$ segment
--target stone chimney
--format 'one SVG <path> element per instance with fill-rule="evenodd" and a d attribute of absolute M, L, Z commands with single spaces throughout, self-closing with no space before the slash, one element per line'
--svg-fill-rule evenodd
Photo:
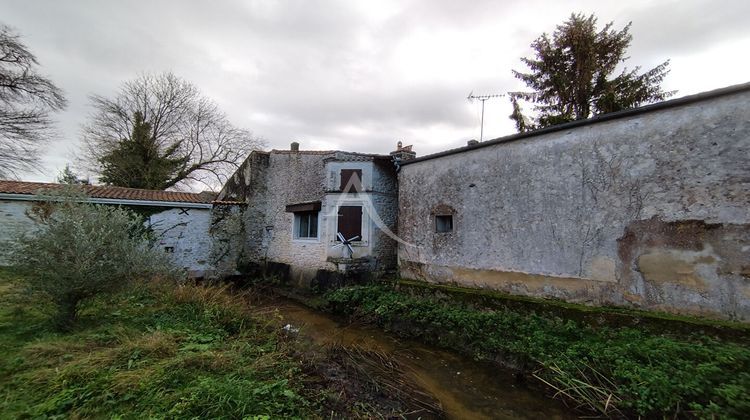
<path fill-rule="evenodd" d="M 416 157 L 416 153 L 412 149 L 413 145 L 403 146 L 402 141 L 398 141 L 396 150 L 391 152 L 390 151 L 390 155 L 397 160 L 402 161 L 413 159 Z"/>
<path fill-rule="evenodd" d="M 298 152 L 300 144 L 297 142 L 292 142 L 291 145 L 290 150 L 294 152 Z"/>
<path fill-rule="evenodd" d="M 479 141 L 475 140 L 477 139 L 472 139 L 467 141 L 467 146 L 473 146 L 479 144 Z"/>

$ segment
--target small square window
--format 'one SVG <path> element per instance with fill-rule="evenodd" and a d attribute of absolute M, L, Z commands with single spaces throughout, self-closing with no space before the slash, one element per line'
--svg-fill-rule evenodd
<path fill-rule="evenodd" d="M 165 253 L 174 253 L 174 247 L 169 246 L 165 246 L 164 249 Z"/>
<path fill-rule="evenodd" d="M 437 233 L 448 233 L 453 231 L 453 215 L 435 215 L 435 229 Z"/>
<path fill-rule="evenodd" d="M 362 169 L 342 169 L 340 172 L 340 191 L 347 193 L 357 193 L 362 191 Z"/>
<path fill-rule="evenodd" d="M 294 212 L 294 239 L 316 239 L 318 236 L 318 211 L 307 211 L 303 212 Z"/>

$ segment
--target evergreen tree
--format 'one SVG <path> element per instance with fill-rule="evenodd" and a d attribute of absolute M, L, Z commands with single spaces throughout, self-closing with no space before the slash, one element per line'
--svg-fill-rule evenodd
<path fill-rule="evenodd" d="M 102 156 L 99 161 L 102 168 L 100 181 L 106 184 L 133 188 L 156 189 L 164 189 L 171 186 L 170 182 L 178 171 L 186 165 L 188 158 L 179 154 L 181 143 L 177 142 L 161 150 L 156 140 L 152 134 L 151 124 L 144 120 L 142 113 L 135 111 L 132 131 L 130 137 L 120 140 L 112 150 Z"/>
<path fill-rule="evenodd" d="M 75 172 L 71 169 L 69 164 L 66 164 L 64 170 L 60 172 L 57 178 L 57 182 L 62 184 L 75 185 L 90 185 L 90 180 L 86 179 L 79 178 Z"/>
<path fill-rule="evenodd" d="M 587 17 L 581 14 L 572 14 L 568 20 L 557 27 L 551 38 L 545 33 L 531 44 L 535 54 L 535 58 L 520 58 L 530 69 L 529 74 L 513 70 L 513 74 L 534 91 L 527 92 L 514 92 L 510 94 L 513 112 L 509 117 L 515 121 L 517 130 L 521 132 L 576 120 L 585 119 L 595 115 L 612 112 L 662 100 L 675 93 L 661 90 L 660 84 L 668 72 L 668 60 L 642 74 L 638 74 L 640 67 L 630 70 L 626 68 L 616 77 L 611 77 L 619 65 L 629 58 L 625 55 L 632 39 L 629 31 L 630 23 L 619 31 L 612 29 L 612 21 L 598 31 L 596 27 L 597 19 L 593 14 Z M 532 118 L 524 115 L 519 100 L 532 102 L 537 115 Z"/>

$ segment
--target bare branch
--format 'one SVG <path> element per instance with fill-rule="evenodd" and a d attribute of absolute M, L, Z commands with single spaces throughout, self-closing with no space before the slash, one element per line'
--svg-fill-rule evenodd
<path fill-rule="evenodd" d="M 66 101 L 61 90 L 48 79 L 37 73 L 38 62 L 35 56 L 22 44 L 18 35 L 5 25 L 0 25 L 0 177 L 17 177 L 20 172 L 37 168 L 41 149 L 54 134 L 54 123 L 50 116 L 52 112 L 62 110 L 66 105 Z"/>
<path fill-rule="evenodd" d="M 117 147 L 121 139 L 130 138 L 135 113 L 139 112 L 150 125 L 154 142 L 162 152 L 166 150 L 176 150 L 175 156 L 187 159 L 184 164 L 164 183 L 158 188 L 185 187 L 198 182 L 207 183 L 216 189 L 235 170 L 251 150 L 261 148 L 264 144 L 249 131 L 235 127 L 213 101 L 203 96 L 197 87 L 171 73 L 164 73 L 156 75 L 144 74 L 131 81 L 124 83 L 116 97 L 109 98 L 93 95 L 91 101 L 94 110 L 83 130 L 84 147 L 81 158 L 89 170 L 98 174 L 101 170 L 101 159 Z"/>

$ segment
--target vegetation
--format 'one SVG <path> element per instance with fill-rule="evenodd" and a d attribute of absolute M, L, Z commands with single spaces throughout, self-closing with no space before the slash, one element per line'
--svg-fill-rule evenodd
<path fill-rule="evenodd" d="M 65 168 L 60 172 L 56 180 L 59 184 L 76 185 L 90 185 L 90 181 L 87 179 L 81 178 L 71 169 L 69 164 L 66 164 Z"/>
<path fill-rule="evenodd" d="M 180 285 L 166 281 L 136 282 L 114 294 L 102 295 L 82 302 L 79 320 L 70 331 L 63 333 L 57 330 L 48 310 L 50 302 L 44 294 L 28 293 L 22 285 L 28 279 L 0 268 L 0 412 L 3 418 L 115 418 L 122 419 L 159 418 L 181 419 L 360 418 L 400 418 L 403 413 L 435 412 L 440 407 L 404 375 L 403 369 L 389 355 L 341 345 L 319 347 L 282 328 L 282 319 L 273 308 L 259 306 L 251 292 L 240 293 L 225 286 Z"/>
<path fill-rule="evenodd" d="M 69 329 L 76 320 L 81 302 L 99 295 L 120 290 L 136 279 L 157 276 L 172 276 L 175 272 L 164 254 L 150 247 L 148 236 L 141 219 L 127 210 L 119 207 L 87 204 L 78 201 L 74 195 L 65 194 L 49 197 L 41 205 L 39 228 L 18 239 L 11 256 L 15 269 L 27 277 L 26 285 L 33 291 L 46 295 L 57 309 L 56 321 L 59 329 Z"/>
<path fill-rule="evenodd" d="M 535 58 L 520 58 L 530 69 L 529 74 L 513 70 L 514 76 L 524 82 L 533 91 L 527 92 L 515 92 L 510 95 L 513 111 L 510 117 L 514 121 L 519 132 L 527 131 L 571 121 L 589 118 L 592 114 L 597 115 L 634 107 L 647 103 L 663 100 L 674 93 L 662 91 L 660 84 L 667 74 L 669 60 L 642 74 L 638 74 L 639 66 L 632 70 L 624 69 L 615 77 L 611 76 L 627 58 L 626 51 L 632 39 L 629 31 L 630 23 L 619 31 L 611 29 L 613 24 L 608 22 L 600 31 L 596 27 L 597 19 L 593 14 L 587 17 L 581 14 L 572 14 L 568 20 L 557 27 L 551 38 L 545 33 L 530 44 L 535 54 Z M 531 102 L 537 115 L 531 121 L 522 111 L 519 100 Z"/>
<path fill-rule="evenodd" d="M 50 328 L 44 297 L 26 295 L 9 273 L 0 271 L 0 390 L 1 394 L 0 411 L 8 418 L 225 418 L 302 418 L 311 416 L 314 400 L 302 395 L 304 375 L 300 374 L 300 363 L 292 355 L 291 347 L 271 324 L 279 321 L 272 317 L 261 320 L 250 312 L 246 299 L 219 287 L 177 286 L 167 283 L 142 284 L 110 296 L 93 299 L 83 304 L 81 320 L 71 332 L 63 335 Z"/>
<path fill-rule="evenodd" d="M 141 112 L 135 111 L 132 130 L 129 138 L 124 138 L 110 151 L 99 158 L 101 169 L 100 181 L 109 184 L 132 188 L 155 189 L 161 189 L 168 184 L 172 176 L 182 167 L 187 164 L 188 156 L 178 156 L 179 150 L 179 142 L 162 149 L 152 135 L 152 128 L 150 123 L 145 121 Z"/>
<path fill-rule="evenodd" d="M 123 84 L 117 95 L 111 98 L 96 95 L 90 96 L 94 111 L 84 129 L 82 160 L 92 172 L 101 174 L 108 184 L 122 186 L 142 186 L 155 189 L 166 189 L 181 184 L 198 182 L 212 186 L 221 186 L 244 160 L 249 151 L 262 146 L 262 141 L 253 137 L 249 131 L 234 126 L 216 104 L 202 94 L 196 86 L 170 73 L 153 75 L 145 74 Z M 128 172 L 132 157 L 145 151 L 152 155 L 139 164 L 152 164 L 157 167 L 145 172 L 154 171 L 159 174 L 147 183 L 133 184 L 133 179 Z M 131 150 L 134 146 L 141 149 L 145 146 L 145 150 Z"/>
<path fill-rule="evenodd" d="M 65 109 L 66 101 L 62 91 L 50 80 L 40 74 L 38 68 L 39 64 L 36 58 L 21 41 L 20 36 L 7 26 L 0 24 L 0 178 L 15 176 L 20 171 L 35 169 L 38 165 L 41 148 L 46 144 L 53 131 L 53 122 L 49 114 Z"/>
<path fill-rule="evenodd" d="M 506 308 L 482 309 L 433 297 L 415 296 L 384 286 L 360 286 L 340 289 L 326 294 L 333 311 L 357 316 L 435 344 L 469 352 L 482 359 L 501 360 L 527 372 L 561 396 L 579 406 L 608 415 L 633 415 L 652 417 L 690 414 L 700 417 L 742 418 L 750 409 L 750 348 L 740 343 L 719 340 L 702 334 L 659 334 L 632 327 L 601 327 L 552 316 Z"/>

